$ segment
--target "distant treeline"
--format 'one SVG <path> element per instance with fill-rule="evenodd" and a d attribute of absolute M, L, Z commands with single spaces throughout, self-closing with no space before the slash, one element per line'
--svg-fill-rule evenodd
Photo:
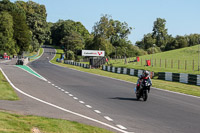
<path fill-rule="evenodd" d="M 135 45 L 142 49 L 143 49 L 149 53 L 149 54 L 162 51 L 166 51 L 176 49 L 192 46 L 199 44 L 200 44 L 200 34 L 192 34 L 183 36 L 177 35 L 176 37 L 172 37 L 172 35 L 168 35 L 167 30 L 165 27 L 166 23 L 166 21 L 165 19 L 157 18 L 157 19 L 154 23 L 153 32 L 151 33 L 146 34 L 141 41 L 137 41 Z"/>
<path fill-rule="evenodd" d="M 200 36 L 199 34 L 195 34 L 180 36 L 173 37 L 167 33 L 167 29 L 165 28 L 166 20 L 159 18 L 154 22 L 153 32 L 145 35 L 141 41 L 137 41 L 135 46 L 128 38 L 131 33 L 132 28 L 128 26 L 127 22 L 121 22 L 117 20 L 113 20 L 111 16 L 107 15 L 101 16 L 99 21 L 94 24 L 92 32 L 90 33 L 81 22 L 76 22 L 72 20 L 59 20 L 55 23 L 47 22 L 46 19 L 47 15 L 45 6 L 36 3 L 32 1 L 25 2 L 23 1 L 17 1 L 13 3 L 8 0 L 2 0 L 0 3 L 0 54 L 6 52 L 11 55 L 16 54 L 21 54 L 27 51 L 31 52 L 36 51 L 44 44 L 60 46 L 62 48 L 63 48 L 68 58 L 73 59 L 79 59 L 80 57 L 76 56 L 77 50 L 87 49 L 88 50 L 104 50 L 107 56 L 113 57 L 118 56 L 125 56 L 130 57 L 169 50 L 195 45 L 199 43 Z"/>

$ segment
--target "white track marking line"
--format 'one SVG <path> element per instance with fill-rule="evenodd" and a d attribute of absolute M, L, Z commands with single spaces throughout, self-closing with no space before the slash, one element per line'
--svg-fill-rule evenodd
<path fill-rule="evenodd" d="M 90 120 L 103 125 L 111 128 L 121 132 L 124 133 L 130 133 L 121 129 L 105 123 L 100 121 L 84 115 L 71 111 L 56 105 L 45 101 L 35 97 L 26 93 L 14 86 L 10 80 L 8 78 L 1 68 L 0 69 L 7 80 L 14 89 L 20 93 L 28 97 L 40 102 L 53 107 L 63 111 L 66 112 L 70 113 L 77 116 L 84 118 L 88 120 Z"/>
<path fill-rule="evenodd" d="M 111 117 L 105 116 L 103 117 L 109 121 L 113 121 L 113 119 L 109 118 Z"/>
<path fill-rule="evenodd" d="M 52 82 L 48 81 L 49 84 Z"/>
<path fill-rule="evenodd" d="M 63 89 L 61 89 L 61 91 L 66 91 Z"/>
<path fill-rule="evenodd" d="M 85 105 L 87 106 L 86 107 L 91 108 L 93 107 L 89 105 Z"/>
<path fill-rule="evenodd" d="M 98 76 L 101 77 L 103 77 L 116 80 L 124 82 L 129 83 L 136 85 L 137 84 L 129 81 L 127 81 L 115 78 L 113 78 L 109 77 L 96 74 L 85 72 L 71 68 L 61 66 L 54 64 L 49 61 L 49 63 L 50 63 L 59 67 L 65 68 L 77 71 L 84 73 L 85 73 Z M 175 92 L 171 91 L 158 88 L 152 87 L 152 89 L 163 91 L 176 94 L 186 96 L 200 99 L 200 97 L 191 95 L 178 92 Z"/>
<path fill-rule="evenodd" d="M 101 112 L 98 110 L 94 110 L 95 112 L 100 114 Z"/>
<path fill-rule="evenodd" d="M 76 97 L 72 97 L 76 100 L 79 98 Z"/>
<path fill-rule="evenodd" d="M 66 91 L 65 91 L 66 94 L 70 93 Z"/>
<path fill-rule="evenodd" d="M 70 94 L 68 95 L 72 97 L 74 95 Z"/>
<path fill-rule="evenodd" d="M 121 125 L 115 125 L 118 127 L 124 130 L 128 129 L 127 128 Z"/>
<path fill-rule="evenodd" d="M 79 102 L 83 104 L 86 102 L 80 101 Z"/>
<path fill-rule="evenodd" d="M 55 86 L 53 83 L 52 86 Z"/>

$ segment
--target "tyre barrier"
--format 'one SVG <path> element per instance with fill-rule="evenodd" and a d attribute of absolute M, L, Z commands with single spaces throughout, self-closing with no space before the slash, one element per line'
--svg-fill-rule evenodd
<path fill-rule="evenodd" d="M 183 83 L 194 85 L 196 85 L 200 86 L 200 75 L 187 74 L 183 73 L 179 73 L 163 72 L 159 72 L 158 75 L 158 79 L 169 81 L 171 81 Z"/>

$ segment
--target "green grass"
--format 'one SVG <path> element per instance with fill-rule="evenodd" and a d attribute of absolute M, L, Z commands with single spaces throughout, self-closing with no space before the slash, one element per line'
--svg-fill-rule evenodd
<path fill-rule="evenodd" d="M 7 81 L 3 75 L 1 71 L 0 72 L 0 100 L 19 100 L 19 99 L 15 92 L 8 82 Z"/>
<path fill-rule="evenodd" d="M 58 119 L 54 119 L 42 117 L 32 116 L 21 115 L 0 111 L 0 132 L 3 133 L 31 133 L 34 128 L 39 129 L 40 132 L 45 133 L 111 133 L 111 132 L 104 129 L 99 128 L 86 125 L 75 122 L 71 122 L 66 120 Z"/>
<path fill-rule="evenodd" d="M 175 82 L 165 81 L 156 79 L 152 79 L 153 85 L 153 87 L 159 88 L 161 89 L 173 91 L 196 96 L 200 96 L 200 87 L 198 86 L 186 84 Z M 72 65 L 61 63 L 56 62 L 56 57 L 57 59 L 59 55 L 60 54 L 56 54 L 56 56 L 51 62 L 58 65 L 65 67 L 71 68 L 82 71 L 86 72 L 100 75 L 110 77 L 127 81 L 131 82 L 136 83 L 138 78 L 136 76 L 132 76 L 128 75 L 120 74 L 104 71 L 100 69 L 87 69 L 80 67 Z M 58 53 L 62 53 L 63 51 L 61 49 L 57 49 L 57 51 Z"/>
<path fill-rule="evenodd" d="M 175 50 L 168 51 L 166 52 L 158 53 L 151 55 L 140 56 L 140 62 L 136 62 L 132 63 L 124 64 L 124 59 L 116 60 L 118 61 L 112 60 L 109 63 L 116 67 L 124 67 L 128 68 L 141 69 L 157 72 L 166 72 L 183 73 L 196 74 L 200 74 L 200 71 L 198 71 L 198 45 L 194 46 Z M 153 58 L 153 67 L 151 66 L 145 66 L 146 62 L 146 60 L 152 60 L 152 56 Z M 128 58 L 127 61 L 132 61 L 136 59 L 136 57 L 132 58 Z"/>

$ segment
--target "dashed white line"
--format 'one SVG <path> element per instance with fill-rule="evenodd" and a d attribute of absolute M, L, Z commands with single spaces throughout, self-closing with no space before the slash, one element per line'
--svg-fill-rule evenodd
<path fill-rule="evenodd" d="M 55 86 L 53 83 L 52 86 Z"/>
<path fill-rule="evenodd" d="M 95 112 L 100 114 L 101 112 L 98 110 L 94 110 Z"/>
<path fill-rule="evenodd" d="M 61 89 L 61 91 L 66 91 L 63 89 Z"/>
<path fill-rule="evenodd" d="M 65 91 L 66 94 L 70 93 L 66 91 Z"/>
<path fill-rule="evenodd" d="M 128 129 L 127 128 L 121 125 L 115 125 L 118 127 L 124 130 Z"/>
<path fill-rule="evenodd" d="M 74 96 L 71 94 L 69 94 L 69 96 Z"/>
<path fill-rule="evenodd" d="M 79 98 L 76 97 L 72 97 L 76 100 Z"/>
<path fill-rule="evenodd" d="M 54 86 L 57 88 L 58 88 L 58 86 Z"/>
<path fill-rule="evenodd" d="M 52 82 L 48 81 L 49 84 Z"/>
<path fill-rule="evenodd" d="M 109 118 L 111 117 L 105 116 L 103 117 L 109 121 L 113 121 L 113 119 Z"/>
<path fill-rule="evenodd" d="M 79 102 L 83 104 L 86 102 L 80 101 Z"/>
<path fill-rule="evenodd" d="M 85 105 L 87 106 L 86 107 L 91 108 L 93 107 L 89 105 Z"/>
<path fill-rule="evenodd" d="M 103 125 L 111 128 L 121 132 L 124 133 L 128 133 L 128 132 L 121 129 L 105 123 L 100 121 L 84 115 L 74 112 L 71 111 L 56 105 L 42 100 L 26 93 L 19 89 L 14 86 L 5 74 L 1 68 L 0 67 L 0 72 L 1 70 L 3 74 L 12 87 L 20 93 L 28 97 L 40 102 L 50 106 L 56 108 L 65 112 L 67 112 L 83 118 L 96 122 Z"/>

